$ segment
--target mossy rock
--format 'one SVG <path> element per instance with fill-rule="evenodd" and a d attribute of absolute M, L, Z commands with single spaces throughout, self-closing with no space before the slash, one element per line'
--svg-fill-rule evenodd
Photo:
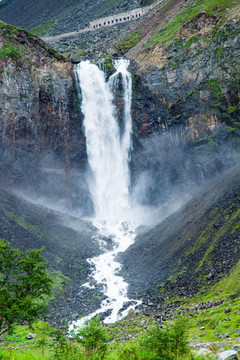
<path fill-rule="evenodd" d="M 139 42 L 139 35 L 140 31 L 139 29 L 134 32 L 126 36 L 121 40 L 113 45 L 116 51 L 119 55 L 123 55 L 124 54 L 133 47 Z"/>

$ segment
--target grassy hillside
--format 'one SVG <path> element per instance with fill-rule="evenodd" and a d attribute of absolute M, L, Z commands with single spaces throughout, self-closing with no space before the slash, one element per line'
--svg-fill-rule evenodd
<path fill-rule="evenodd" d="M 149 41 L 144 45 L 145 47 L 161 42 L 163 46 L 165 44 L 176 35 L 176 34 L 185 24 L 193 19 L 197 15 L 202 12 L 206 12 L 207 16 L 213 16 L 219 18 L 217 25 L 214 30 L 215 31 L 227 20 L 229 11 L 238 5 L 238 1 L 234 0 L 206 0 L 202 1 L 194 1 L 170 21 L 167 24 L 163 29 L 159 31 L 151 37 Z"/>
<path fill-rule="evenodd" d="M 203 309 L 199 315 L 189 314 L 182 317 L 177 316 L 174 321 L 168 321 L 160 326 L 153 323 L 152 319 L 139 315 L 132 315 L 112 325 L 104 326 L 92 326 L 87 332 L 83 330 L 88 342 L 72 340 L 66 337 L 47 323 L 41 322 L 36 323 L 30 328 L 26 326 L 16 326 L 12 333 L 5 336 L 0 346 L 0 357 L 4 360 L 26 360 L 31 359 L 38 360 L 68 360 L 87 360 L 99 358 L 109 360 L 125 360 L 129 359 L 144 360 L 166 359 L 171 360 L 192 360 L 215 359 L 214 355 L 222 350 L 236 348 L 238 337 L 238 331 L 231 331 L 231 327 L 239 327 L 238 311 L 240 302 L 236 300 L 207 310 Z M 202 347 L 209 351 L 209 355 L 201 356 L 197 354 L 197 350 Z M 34 333 L 35 338 L 28 341 L 26 337 L 30 333 Z M 218 339 L 213 335 L 214 331 L 218 335 Z M 94 330 L 94 337 L 90 336 Z M 221 334 L 225 334 L 220 339 Z"/>
<path fill-rule="evenodd" d="M 65 58 L 54 50 L 49 46 L 34 35 L 28 31 L 18 27 L 4 23 L 3 21 L 0 21 L 0 33 L 2 42 L 0 45 L 0 59 L 7 61 L 9 58 L 18 62 L 19 65 L 31 65 L 31 61 L 29 55 L 33 52 L 42 51 L 47 56 L 51 57 L 52 56 L 59 60 L 65 61 Z"/>
<path fill-rule="evenodd" d="M 224 23 L 228 19 L 239 14 L 239 2 L 236 0 L 209 0 L 197 1 L 189 0 L 185 1 L 179 0 L 170 0 L 165 3 L 141 25 L 138 30 L 138 39 L 139 45 L 133 44 L 133 51 L 129 52 L 128 56 L 136 57 L 142 50 L 144 54 L 142 55 L 148 57 L 149 50 L 156 44 L 160 45 L 163 47 L 169 45 L 177 35 L 182 30 L 183 26 L 195 18 L 199 14 L 205 12 L 207 16 L 214 16 L 217 20 L 216 26 L 214 27 L 213 32 L 216 32 Z M 129 49 L 125 48 L 125 54 Z M 146 48 L 146 52 L 143 51 Z"/>

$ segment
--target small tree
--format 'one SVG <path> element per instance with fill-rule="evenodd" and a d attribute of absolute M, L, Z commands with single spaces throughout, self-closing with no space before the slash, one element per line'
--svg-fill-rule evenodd
<path fill-rule="evenodd" d="M 79 349 L 77 345 L 73 343 L 73 341 L 64 334 L 61 330 L 56 330 L 54 338 L 53 336 L 53 341 L 52 345 L 54 352 L 54 359 L 59 360 L 78 360 L 82 359 L 82 354 Z"/>
<path fill-rule="evenodd" d="M 189 350 L 188 331 L 187 327 L 188 325 L 188 321 L 186 317 L 182 316 L 178 316 L 172 325 L 171 330 L 171 336 L 172 342 L 171 340 L 172 350 L 176 359 L 179 359 L 179 356 L 182 355 L 186 354 Z"/>
<path fill-rule="evenodd" d="M 10 243 L 0 239 L 0 336 L 11 328 L 15 324 L 20 324 L 24 321 L 31 323 L 42 316 L 46 311 L 44 307 L 44 302 L 39 300 L 44 299 L 44 295 L 50 295 L 51 291 L 52 281 L 47 272 L 47 264 L 40 255 L 44 248 L 37 250 L 28 250 L 25 255 L 19 249 L 11 248 Z"/>
<path fill-rule="evenodd" d="M 189 350 L 188 343 L 188 330 L 187 328 L 188 322 L 186 317 L 182 317 L 178 316 L 173 323 L 168 323 L 161 327 L 158 324 L 147 330 L 143 336 L 141 340 L 141 346 L 144 352 L 150 356 L 149 359 L 168 360 L 177 360 L 181 356 L 187 354 Z"/>
<path fill-rule="evenodd" d="M 85 348 L 86 356 L 88 360 L 93 359 L 97 357 L 97 359 L 104 359 L 107 348 L 107 332 L 104 328 L 99 319 L 99 316 L 94 318 L 86 321 L 83 327 L 78 330 L 77 337 L 78 342 L 82 344 Z"/>

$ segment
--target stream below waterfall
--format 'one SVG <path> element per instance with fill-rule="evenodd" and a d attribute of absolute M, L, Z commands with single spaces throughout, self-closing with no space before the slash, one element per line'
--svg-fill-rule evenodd
<path fill-rule="evenodd" d="M 94 288 L 96 284 L 101 285 L 105 296 L 99 308 L 94 312 L 70 325 L 70 331 L 80 326 L 87 320 L 101 314 L 105 323 L 112 323 L 127 315 L 130 310 L 140 304 L 139 300 L 129 299 L 127 295 L 128 285 L 118 273 L 121 268 L 120 264 L 116 259 L 118 254 L 125 251 L 135 240 L 135 231 L 139 223 L 132 214 L 129 198 L 130 177 L 129 164 L 132 141 L 131 137 L 132 133 L 131 105 L 132 97 L 132 82 L 131 75 L 128 71 L 129 61 L 124 59 L 114 60 L 115 73 L 107 81 L 104 72 L 97 66 L 86 60 L 75 66 L 75 74 L 79 87 L 82 102 L 81 109 L 84 116 L 84 127 L 89 166 L 88 179 L 88 184 L 95 212 L 95 216 L 91 221 L 98 231 L 98 235 L 96 235 L 102 254 L 88 260 L 93 267 L 91 278 L 83 287 Z M 123 105 L 120 119 L 113 98 L 121 87 L 121 101 Z M 111 239 L 112 244 L 111 249 L 104 243 L 104 238 Z"/>

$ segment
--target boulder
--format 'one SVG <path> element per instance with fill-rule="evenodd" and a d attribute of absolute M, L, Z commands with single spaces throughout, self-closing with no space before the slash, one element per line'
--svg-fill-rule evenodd
<path fill-rule="evenodd" d="M 234 345 L 233 346 L 233 350 L 236 350 L 234 351 L 240 352 L 240 344 L 236 344 Z"/>
<path fill-rule="evenodd" d="M 28 335 L 24 338 L 27 340 L 35 339 L 37 336 L 37 334 L 35 333 L 31 333 L 27 334 Z"/>
<path fill-rule="evenodd" d="M 234 350 L 227 350 L 217 354 L 216 356 L 216 360 L 236 360 L 238 359 L 237 354 L 238 353 Z"/>
<path fill-rule="evenodd" d="M 212 354 L 213 353 L 209 350 L 205 348 L 200 348 L 196 353 L 197 356 L 203 356 Z"/>

